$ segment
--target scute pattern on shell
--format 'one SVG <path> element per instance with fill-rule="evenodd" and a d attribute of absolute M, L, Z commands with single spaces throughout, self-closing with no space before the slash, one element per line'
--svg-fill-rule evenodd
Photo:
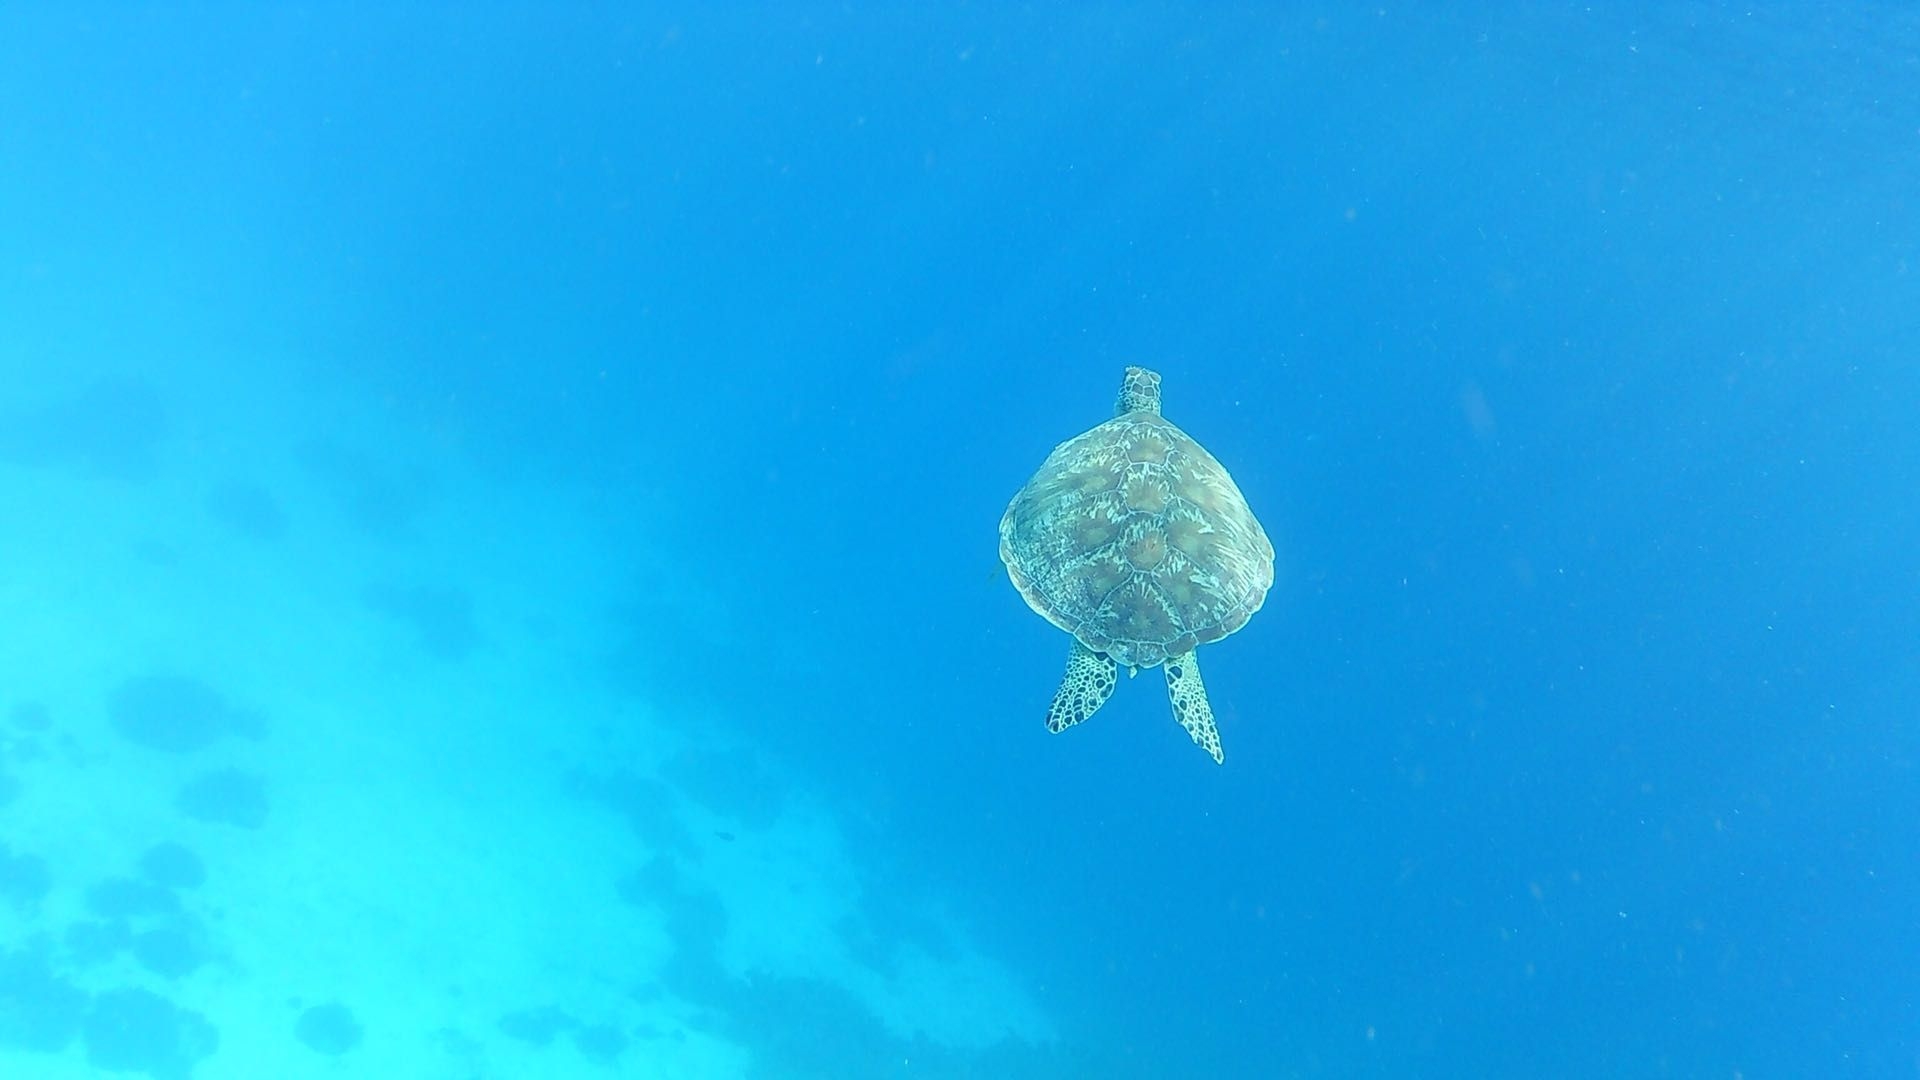
<path fill-rule="evenodd" d="M 1057 447 L 1009 506 L 1000 524 L 1001 555 L 1015 583 L 1034 610 L 1122 666 L 1148 667 L 1234 633 L 1259 609 L 1273 580 L 1273 547 L 1224 467 L 1179 428 L 1152 412 L 1133 412 L 1108 421 Z"/>

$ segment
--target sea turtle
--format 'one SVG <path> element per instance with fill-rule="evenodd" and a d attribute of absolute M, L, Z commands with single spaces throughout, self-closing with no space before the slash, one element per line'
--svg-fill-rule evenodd
<path fill-rule="evenodd" d="M 1204 448 L 1161 415 L 1160 375 L 1140 367 L 1127 367 L 1113 418 L 1058 446 L 1010 503 L 1000 523 L 1000 554 L 1013 583 L 1034 611 L 1074 637 L 1065 675 L 1047 715 L 1047 730 L 1058 733 L 1098 711 L 1115 688 L 1117 667 L 1137 670 L 1163 664 L 1175 719 L 1216 762 L 1223 762 L 1220 740 L 1195 659 L 1195 648 L 1234 633 L 1259 609 L 1273 580 L 1274 548 L 1228 473 Z"/>

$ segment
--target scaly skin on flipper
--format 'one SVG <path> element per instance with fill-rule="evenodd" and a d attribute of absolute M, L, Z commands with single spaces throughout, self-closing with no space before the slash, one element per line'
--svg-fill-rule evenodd
<path fill-rule="evenodd" d="M 1090 717 L 1103 705 L 1113 692 L 1117 681 L 1116 666 L 1112 660 L 1094 653 L 1076 639 L 1072 646 L 1065 674 L 1048 713 L 1046 725 L 1050 732 L 1057 733 Z"/>
<path fill-rule="evenodd" d="M 1196 744 L 1209 753 L 1218 764 L 1224 764 L 1223 752 L 1212 712 L 1194 654 L 1188 653 L 1181 656 L 1169 658 L 1164 665 L 1170 700 L 1175 717 Z"/>

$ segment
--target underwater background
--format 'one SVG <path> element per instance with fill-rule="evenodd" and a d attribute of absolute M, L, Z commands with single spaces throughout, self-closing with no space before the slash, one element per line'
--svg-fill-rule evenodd
<path fill-rule="evenodd" d="M 0 16 L 0 1076 L 201 1078 L 1878 1077 L 1920 1072 L 1920 17 L 1905 5 L 505 5 L 9 4 Z M 1055 444 L 1108 417 L 1126 364 L 1162 372 L 1166 413 L 1227 466 L 1278 547 L 1278 582 L 1247 628 L 1203 651 L 1227 760 L 1217 768 L 1172 721 L 1158 671 L 1127 680 L 1096 718 L 1055 737 L 1041 725 L 1068 646 L 1012 589 L 996 555 L 999 514 Z"/>

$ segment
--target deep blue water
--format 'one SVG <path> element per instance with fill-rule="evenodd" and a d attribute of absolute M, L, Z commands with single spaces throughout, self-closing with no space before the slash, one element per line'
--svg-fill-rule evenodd
<path fill-rule="evenodd" d="M 16 5 L 0 11 L 0 439 L 0 531 L 85 580 L 102 551 L 153 554 L 114 579 L 169 588 L 209 520 L 278 546 L 238 594 L 259 601 L 323 576 L 430 630 L 412 682 L 489 698 L 494 680 L 557 678 L 540 753 L 604 755 L 634 715 L 742 750 L 660 788 L 718 805 L 727 840 L 782 819 L 748 809 L 767 769 L 836 824 L 858 877 L 848 949 L 884 975 L 903 942 L 943 955 L 955 932 L 1011 974 L 1050 1029 L 963 1046 L 890 1028 L 816 972 L 765 988 L 729 965 L 730 900 L 705 900 L 703 862 L 640 830 L 672 959 L 637 986 L 609 985 L 626 1046 L 582 1075 L 675 1075 L 647 1049 L 683 1027 L 743 1049 L 717 1076 L 1914 1076 L 1920 1068 L 1920 272 L 1920 19 L 1900 6 L 1690 4 L 1608 11 L 1575 4 L 1368 7 L 964 5 L 224 7 Z M 1010 588 L 995 553 L 998 515 L 1053 445 L 1106 417 L 1125 364 L 1163 373 L 1167 413 L 1228 466 L 1279 548 L 1277 585 L 1248 628 L 1203 653 L 1227 759 L 1217 768 L 1172 724 L 1156 672 L 1141 673 L 1094 720 L 1056 737 L 1040 727 L 1067 645 Z M 218 1028 L 218 1049 L 126 1051 L 135 1073 L 255 1076 L 246 985 L 77 964 L 58 944 L 71 836 L 111 848 L 124 821 L 32 793 L 82 783 L 22 759 L 8 843 L 53 870 L 51 886 L 19 888 L 0 1018 L 9 1069 L 113 1058 L 88 1018 L 124 982 Z M 118 642 L 120 586 L 57 601 L 22 579 L 1 595 L 0 711 L 68 700 L 76 758 L 122 679 L 163 667 L 287 714 L 302 698 L 223 615 L 195 621 L 199 661 L 165 651 L 166 617 Z M 565 549 L 579 533 L 581 588 L 543 593 L 568 556 L 482 539 L 508 534 Z M 70 622 L 87 658 L 55 677 L 36 656 Z M 530 1076 L 477 1050 L 432 1076 Z M 53 984 L 77 989 L 68 1026 L 35 1027 Z M 275 966 L 271 936 L 233 946 L 235 971 Z M 366 1055 L 403 1019 L 361 1001 Z M 337 640 L 292 609 L 272 623 L 295 640 Z M 153 525 L 153 500 L 181 491 L 181 526 Z M 284 721 L 249 751 L 272 778 Z M 535 665 L 527 649 L 558 639 L 587 644 Z M 504 738 L 450 719 L 449 745 Z M 319 811 L 269 784 L 276 816 Z M 504 630 L 507 591 L 538 618 Z"/>

